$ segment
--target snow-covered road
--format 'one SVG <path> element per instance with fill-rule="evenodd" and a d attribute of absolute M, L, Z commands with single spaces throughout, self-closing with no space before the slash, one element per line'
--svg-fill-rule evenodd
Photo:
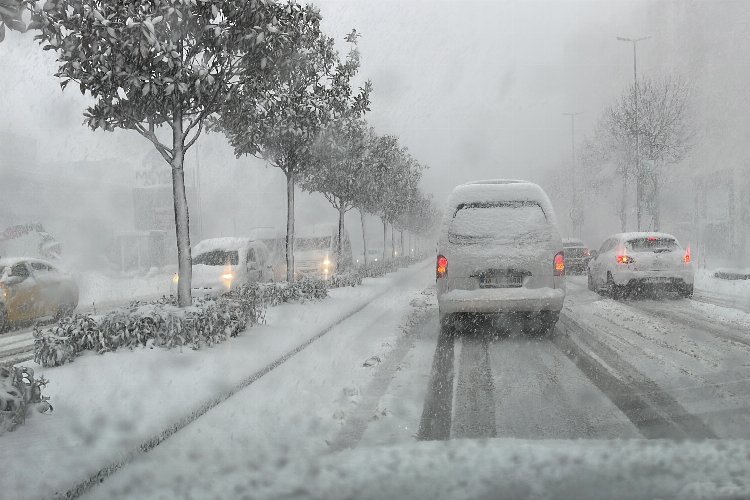
<path fill-rule="evenodd" d="M 571 440 L 571 446 L 613 439 L 749 439 L 750 427 L 750 314 L 701 302 L 676 298 L 612 300 L 587 291 L 585 278 L 569 276 L 567 303 L 552 339 L 527 338 L 512 325 L 502 336 L 490 320 L 460 325 L 455 331 L 440 331 L 431 267 L 423 265 L 402 271 L 371 290 L 346 292 L 372 298 L 320 335 L 310 336 L 302 323 L 331 321 L 336 302 L 330 312 L 314 312 L 325 303 L 279 308 L 274 326 L 238 340 L 217 361 L 242 372 L 230 358 L 247 356 L 247 373 L 307 338 L 300 348 L 201 416 L 142 453 L 131 454 L 121 469 L 79 490 L 88 498 L 234 498 L 252 487 L 252 498 L 315 496 L 305 489 L 305 481 L 322 481 L 317 464 L 349 449 L 377 453 L 385 446 L 412 445 L 420 441 L 490 438 L 500 446 L 509 440 Z M 208 377 L 212 361 L 201 353 L 194 356 Z M 200 392 L 207 395 L 213 385 L 201 383 Z M 286 331 L 282 347 L 272 339 Z M 154 432 L 161 424 L 154 423 L 144 435 Z M 82 485 L 88 478 L 79 474 L 75 479 Z M 175 391 L 185 384 L 179 381 L 170 391 Z M 142 364 L 147 355 L 135 353 Z M 129 435 L 127 447 L 138 440 Z M 119 455 L 99 452 L 105 458 Z"/>

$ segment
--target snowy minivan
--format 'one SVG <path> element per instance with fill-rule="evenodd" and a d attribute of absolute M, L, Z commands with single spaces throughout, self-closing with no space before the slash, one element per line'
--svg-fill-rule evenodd
<path fill-rule="evenodd" d="M 274 280 L 273 268 L 269 260 L 268 249 L 264 243 L 247 238 L 224 237 L 203 240 L 192 248 L 192 286 L 195 291 L 220 292 L 236 288 L 244 284 L 256 282 L 268 282 Z"/>
<path fill-rule="evenodd" d="M 444 327 L 451 324 L 451 316 L 457 313 L 495 314 L 500 313 L 519 313 L 525 330 L 544 335 L 551 333 L 558 319 L 565 296 L 565 266 L 562 240 L 557 227 L 555 215 L 548 197 L 538 185 L 526 181 L 504 180 L 485 180 L 472 182 L 457 186 L 450 195 L 441 226 L 436 267 L 437 291 L 441 323 Z"/>

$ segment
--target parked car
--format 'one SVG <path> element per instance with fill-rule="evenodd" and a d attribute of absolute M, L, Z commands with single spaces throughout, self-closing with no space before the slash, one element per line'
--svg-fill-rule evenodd
<path fill-rule="evenodd" d="M 269 282 L 274 280 L 273 268 L 269 260 L 269 252 L 264 243 L 246 238 L 224 237 L 203 240 L 193 247 L 192 288 L 199 291 L 225 291 L 236 288 L 244 284 L 256 282 Z"/>
<path fill-rule="evenodd" d="M 72 312 L 78 305 L 79 292 L 77 284 L 71 276 L 45 260 L 30 258 L 2 258 L 0 262 L 0 333 L 8 328 L 12 323 L 32 320 L 49 316 L 60 318 Z"/>
<path fill-rule="evenodd" d="M 589 249 L 582 240 L 569 238 L 571 239 L 563 239 L 563 245 L 566 269 L 566 273 L 571 274 L 583 274 L 587 272 L 588 264 L 591 257 L 591 254 Z"/>
<path fill-rule="evenodd" d="M 676 291 L 686 298 L 693 294 L 693 279 L 694 273 L 692 265 L 690 251 L 682 248 L 675 237 L 669 234 L 657 232 L 632 232 L 616 234 L 607 239 L 593 256 L 588 266 L 588 286 L 590 290 L 609 294 L 617 299 L 629 292 L 641 290 L 645 288 L 659 287 Z"/>
<path fill-rule="evenodd" d="M 565 264 L 562 241 L 558 231 L 554 212 L 548 197 L 538 185 L 529 182 L 508 180 L 488 180 L 473 182 L 456 187 L 448 199 L 440 232 L 436 268 L 438 302 L 442 325 L 449 326 L 451 314 L 460 313 L 494 314 L 499 313 L 520 313 L 528 329 L 535 329 L 536 333 L 547 334 L 553 331 L 565 298 Z"/>

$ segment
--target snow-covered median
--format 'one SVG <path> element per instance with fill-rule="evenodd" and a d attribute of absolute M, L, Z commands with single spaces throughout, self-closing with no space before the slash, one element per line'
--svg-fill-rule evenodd
<path fill-rule="evenodd" d="M 716 278 L 716 270 L 698 269 L 695 274 L 694 289 L 694 295 L 696 299 L 721 305 L 740 309 L 750 313 L 750 280 L 731 280 Z"/>
<path fill-rule="evenodd" d="M 125 461 L 141 448 L 148 448 L 168 433 L 174 431 L 222 400 L 278 360 L 390 290 L 397 283 L 425 272 L 423 263 L 380 279 L 365 279 L 362 286 L 331 290 L 329 298 L 321 302 L 302 304 L 286 304 L 270 309 L 267 314 L 267 324 L 254 327 L 251 335 L 243 335 L 199 352 L 188 349 L 181 351 L 141 348 L 132 351 L 100 355 L 85 353 L 72 364 L 46 370 L 29 362 L 38 372 L 51 380 L 46 392 L 55 408 L 53 415 L 35 415 L 21 428 L 4 436 L 0 456 L 0 491 L 12 492 L 14 498 L 41 498 L 64 493 L 110 465 Z"/>

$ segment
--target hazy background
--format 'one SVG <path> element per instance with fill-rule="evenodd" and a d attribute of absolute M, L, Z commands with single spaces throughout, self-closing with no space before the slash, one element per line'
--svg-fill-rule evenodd
<path fill-rule="evenodd" d="M 362 76 L 375 84 L 369 123 L 382 133 L 395 134 L 428 169 L 424 174 L 423 189 L 441 201 L 456 184 L 472 179 L 498 177 L 523 178 L 538 182 L 551 194 L 564 232 L 571 232 L 565 196 L 551 180 L 550 172 L 570 168 L 570 121 L 562 112 L 583 112 L 577 119 L 577 139 L 590 132 L 603 110 L 632 83 L 632 46 L 616 40 L 616 36 L 653 36 L 639 46 L 638 74 L 653 77 L 679 73 L 693 81 L 699 143 L 663 194 L 664 230 L 679 226 L 687 238 L 694 216 L 695 177 L 724 167 L 747 179 L 748 93 L 750 45 L 748 3 L 741 1 L 402 1 L 318 0 L 326 30 L 346 49 L 342 38 L 355 27 L 361 34 Z M 153 146 L 133 131 L 93 132 L 82 125 L 82 114 L 88 100 L 73 87 L 61 92 L 51 52 L 43 52 L 29 34 L 9 32 L 0 47 L 0 230 L 10 224 L 34 221 L 43 223 L 64 245 L 67 253 L 92 262 L 117 232 L 133 230 L 133 189 L 137 173 L 152 152 Z M 253 158 L 236 159 L 221 135 L 205 135 L 188 154 L 188 169 L 199 163 L 200 202 L 190 207 L 193 222 L 200 218 L 201 233 L 191 238 L 241 234 L 256 226 L 283 227 L 285 216 L 284 180 L 280 172 Z M 607 235 L 620 229 L 612 201 L 590 196 L 582 236 L 596 248 Z M 336 213 L 320 196 L 298 196 L 297 217 L 300 225 L 336 221 Z M 358 213 L 347 216 L 347 226 L 356 250 L 362 245 Z M 727 224 L 745 224 L 742 188 Z M 383 236 L 377 220 L 369 218 L 368 231 L 372 238 Z"/>

